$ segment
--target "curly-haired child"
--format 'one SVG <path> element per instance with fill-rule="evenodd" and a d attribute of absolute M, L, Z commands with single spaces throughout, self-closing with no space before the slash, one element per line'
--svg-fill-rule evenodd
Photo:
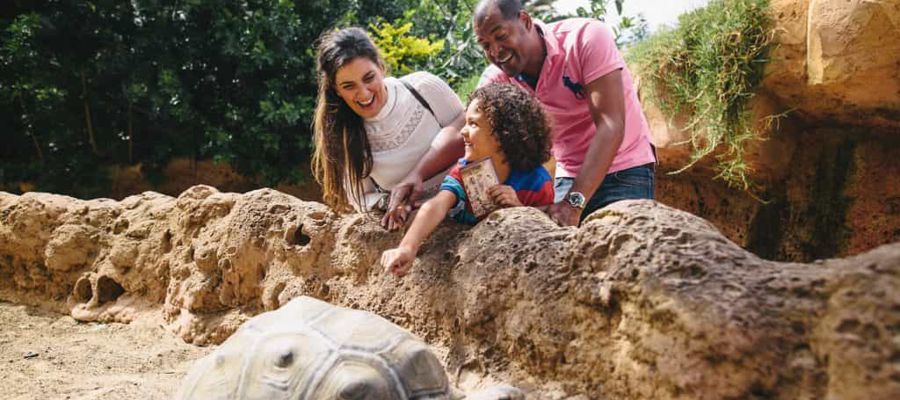
<path fill-rule="evenodd" d="M 460 169 L 468 163 L 490 157 L 499 181 L 504 183 L 489 188 L 487 193 L 496 206 L 503 207 L 532 206 L 538 207 L 552 205 L 554 197 L 552 178 L 542 164 L 550 158 L 550 128 L 547 119 L 538 102 L 522 89 L 510 84 L 491 84 L 475 90 L 471 95 L 465 116 L 465 124 L 460 132 L 464 137 L 465 155 L 444 179 L 439 193 L 422 206 L 398 247 L 384 252 L 381 258 L 382 265 L 393 274 L 400 276 L 407 274 L 422 242 L 440 223 L 448 215 L 458 222 L 474 225 L 477 221 L 467 200 Z"/>

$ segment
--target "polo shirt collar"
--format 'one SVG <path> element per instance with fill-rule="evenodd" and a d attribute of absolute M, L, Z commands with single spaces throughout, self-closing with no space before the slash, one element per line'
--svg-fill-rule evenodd
<path fill-rule="evenodd" d="M 532 19 L 533 24 L 538 31 L 539 35 L 543 40 L 545 44 L 546 55 L 544 61 L 541 71 L 542 76 L 548 68 L 545 68 L 552 64 L 560 53 L 561 52 L 559 43 L 552 31 L 546 24 L 536 19 Z M 540 77 L 528 77 L 523 74 L 519 74 L 514 79 L 527 84 L 532 88 L 536 90 Z"/>
<path fill-rule="evenodd" d="M 554 58 L 561 52 L 559 43 L 552 31 L 545 23 L 533 18 L 532 20 L 540 35 L 545 43 L 547 55 L 546 56 L 549 60 Z"/>

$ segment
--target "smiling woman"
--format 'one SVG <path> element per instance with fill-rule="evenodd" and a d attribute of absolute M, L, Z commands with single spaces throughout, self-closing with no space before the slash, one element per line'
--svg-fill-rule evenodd
<path fill-rule="evenodd" d="M 382 57 L 369 36 L 361 28 L 347 28 L 325 34 L 319 41 L 317 60 L 319 92 L 314 125 L 314 139 L 313 172 L 323 188 L 323 199 L 327 204 L 340 211 L 350 210 L 365 211 L 377 208 L 386 209 L 389 192 L 401 184 L 436 191 L 446 171 L 463 152 L 463 145 L 459 130 L 463 122 L 463 107 L 458 97 L 444 81 L 427 72 L 416 72 L 400 78 L 388 77 Z M 406 218 L 404 213 L 397 213 L 396 220 L 385 218 L 384 225 L 392 228 Z M 432 147 L 442 149 L 437 157 L 423 158 Z"/>
<path fill-rule="evenodd" d="M 386 101 L 386 90 L 384 82 L 384 69 L 368 58 L 357 58 L 338 69 L 336 76 L 337 93 L 356 114 L 363 118 L 373 118 L 384 105 Z"/>

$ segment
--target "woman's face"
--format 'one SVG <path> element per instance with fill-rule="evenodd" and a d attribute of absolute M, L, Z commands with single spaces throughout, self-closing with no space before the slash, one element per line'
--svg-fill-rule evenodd
<path fill-rule="evenodd" d="M 491 128 L 490 123 L 486 116 L 479 108 L 480 100 L 476 99 L 471 101 L 466 111 L 465 120 L 465 124 L 460 132 L 464 138 L 465 150 L 465 154 L 464 158 L 468 161 L 477 161 L 486 157 L 491 157 L 496 158 L 502 155 L 500 145 Z"/>
<path fill-rule="evenodd" d="M 371 60 L 365 57 L 358 57 L 339 68 L 335 75 L 335 91 L 356 114 L 363 118 L 371 118 L 377 115 L 386 103 L 387 97 L 384 82 L 384 70 Z"/>

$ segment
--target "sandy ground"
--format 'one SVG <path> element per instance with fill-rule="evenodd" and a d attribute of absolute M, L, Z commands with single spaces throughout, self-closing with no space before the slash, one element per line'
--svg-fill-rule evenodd
<path fill-rule="evenodd" d="M 79 400 L 98 399 L 170 399 L 194 361 L 214 350 L 216 346 L 200 347 L 187 344 L 160 326 L 159 321 L 138 320 L 128 324 L 81 323 L 66 315 L 51 313 L 31 307 L 0 301 L 0 400 L 65 399 Z M 501 383 L 485 375 L 472 371 L 456 371 L 460 374 L 450 378 L 458 383 L 457 389 L 467 392 Z M 441 358 L 446 356 L 446 349 L 432 346 L 432 350 Z"/>
<path fill-rule="evenodd" d="M 211 351 L 212 347 L 203 348 L 190 345 L 164 330 L 157 321 L 139 320 L 127 325 L 121 324 L 80 323 L 68 316 L 49 313 L 29 307 L 0 302 L 0 399 L 9 400 L 42 399 L 168 399 L 173 395 L 183 377 L 194 361 Z"/>

